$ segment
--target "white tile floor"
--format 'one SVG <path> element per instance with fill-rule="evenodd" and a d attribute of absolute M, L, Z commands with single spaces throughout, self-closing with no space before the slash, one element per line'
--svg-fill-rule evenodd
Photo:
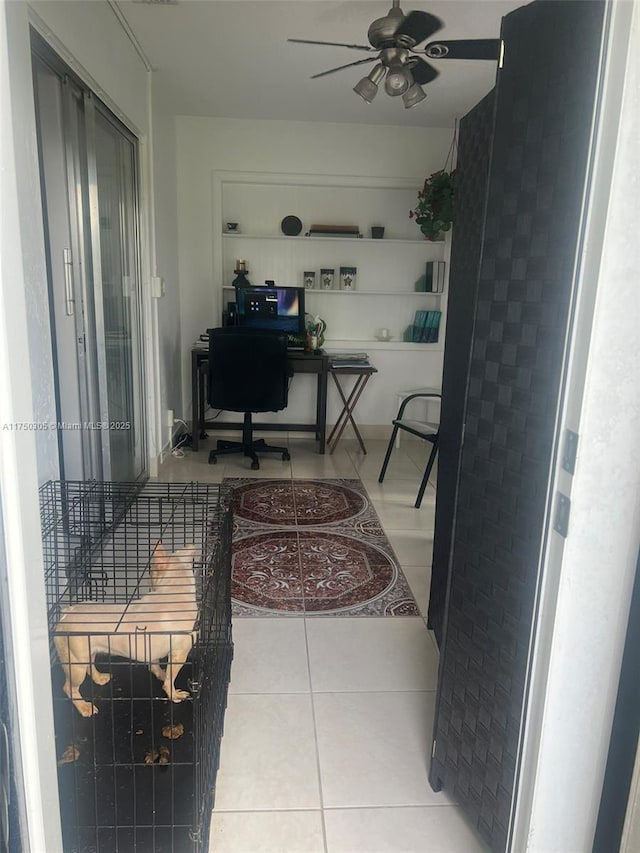
<path fill-rule="evenodd" d="M 429 587 L 435 494 L 430 484 L 419 511 L 413 507 L 423 468 L 423 443 L 404 441 L 394 453 L 383 485 L 376 482 L 387 442 L 368 440 L 366 457 L 354 442 L 343 440 L 333 455 L 318 456 L 311 440 L 278 435 L 277 444 L 289 444 L 291 462 L 263 456 L 260 471 L 251 471 L 248 459 L 231 456 L 211 467 L 207 463 L 210 438 L 196 455 L 187 451 L 184 459 L 169 458 L 159 473 L 162 480 L 221 482 L 224 477 L 361 478 L 416 598 L 422 617 L 308 617 L 236 618 L 233 625 L 234 655 L 209 849 L 218 853 L 393 853 L 480 853 L 485 850 L 458 807 L 443 793 L 433 793 L 427 778 L 438 664 L 437 648 L 425 621 Z"/>

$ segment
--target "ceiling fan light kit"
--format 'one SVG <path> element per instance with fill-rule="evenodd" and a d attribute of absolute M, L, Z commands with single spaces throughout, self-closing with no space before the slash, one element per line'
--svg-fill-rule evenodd
<path fill-rule="evenodd" d="M 406 64 L 409 57 L 408 51 L 401 49 L 395 49 L 391 48 L 383 51 L 382 58 L 383 63 L 387 68 L 385 83 L 385 90 L 388 95 L 393 96 L 403 95 L 414 81 L 410 71 Z"/>
<path fill-rule="evenodd" d="M 290 38 L 288 42 L 336 46 L 379 54 L 312 75 L 312 80 L 350 67 L 376 61 L 378 63 L 371 72 L 354 86 L 353 90 L 369 104 L 373 101 L 383 80 L 386 94 L 393 97 L 402 95 L 405 108 L 410 108 L 426 98 L 426 94 L 421 87 L 434 80 L 440 73 L 426 59 L 498 60 L 502 64 L 503 42 L 499 39 L 480 39 L 437 41 L 430 42 L 421 49 L 416 48 L 443 27 L 442 21 L 427 12 L 413 11 L 405 16 L 399 6 L 399 0 L 392 0 L 392 6 L 386 16 L 373 21 L 368 30 L 369 46 L 364 45 Z"/>
<path fill-rule="evenodd" d="M 408 109 L 420 102 L 426 98 L 426 94 L 419 84 L 415 83 L 402 95 L 405 109 Z"/>
<path fill-rule="evenodd" d="M 363 78 L 354 86 L 353 91 L 360 95 L 367 103 L 371 103 L 377 94 L 379 84 L 385 78 L 386 70 L 381 63 L 376 65 L 369 75 Z"/>

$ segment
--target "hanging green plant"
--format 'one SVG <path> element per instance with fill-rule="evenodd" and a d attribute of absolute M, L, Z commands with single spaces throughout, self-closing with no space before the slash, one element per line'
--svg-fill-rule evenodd
<path fill-rule="evenodd" d="M 422 189 L 418 194 L 418 201 L 415 208 L 409 212 L 410 218 L 415 219 L 421 230 L 428 240 L 435 240 L 441 232 L 449 231 L 454 218 L 455 186 L 455 171 L 440 170 L 431 174 L 425 181 Z"/>

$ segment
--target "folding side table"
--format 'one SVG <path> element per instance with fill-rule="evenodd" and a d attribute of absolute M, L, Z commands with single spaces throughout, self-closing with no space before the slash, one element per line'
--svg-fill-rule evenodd
<path fill-rule="evenodd" d="M 329 372 L 333 379 L 338 390 L 343 406 L 334 426 L 327 440 L 330 455 L 332 454 L 348 422 L 350 421 L 363 453 L 367 453 L 364 443 L 353 416 L 354 409 L 366 385 L 373 374 L 378 370 L 370 364 L 364 365 L 345 366 L 335 367 L 329 364 Z M 356 380 L 348 396 L 343 388 L 339 376 L 353 376 Z"/>

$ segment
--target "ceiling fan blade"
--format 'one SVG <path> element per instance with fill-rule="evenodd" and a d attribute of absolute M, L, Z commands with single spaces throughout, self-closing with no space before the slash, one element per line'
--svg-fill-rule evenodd
<path fill-rule="evenodd" d="M 409 64 L 410 71 L 415 82 L 420 85 L 424 85 L 434 80 L 440 73 L 431 65 L 421 58 Z"/>
<path fill-rule="evenodd" d="M 394 36 L 399 47 L 400 46 L 411 47 L 425 40 L 442 28 L 443 24 L 437 17 L 428 13 L 419 11 L 412 11 L 405 17 L 396 30 Z"/>
<path fill-rule="evenodd" d="M 365 51 L 369 52 L 374 51 L 374 48 L 370 46 L 322 41 L 302 39 L 290 38 L 286 41 L 295 43 L 319 45 L 338 46 L 352 49 Z"/>
<path fill-rule="evenodd" d="M 434 41 L 427 44 L 424 50 L 425 55 L 432 59 L 456 59 L 479 60 L 498 60 L 502 54 L 502 39 L 470 39 L 468 40 L 458 40 Z"/>
<path fill-rule="evenodd" d="M 350 67 L 363 64 L 369 62 L 375 61 L 379 57 L 375 56 L 353 62 L 337 67 L 331 69 L 317 74 L 311 75 L 311 79 L 316 79 L 336 72 Z"/>

